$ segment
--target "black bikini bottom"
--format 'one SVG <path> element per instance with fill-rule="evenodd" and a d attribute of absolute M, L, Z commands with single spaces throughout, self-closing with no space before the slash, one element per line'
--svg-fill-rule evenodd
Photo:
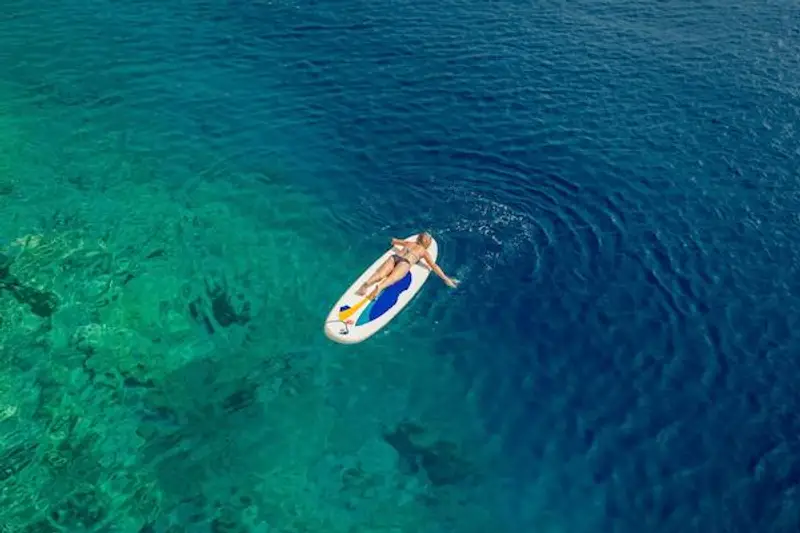
<path fill-rule="evenodd" d="M 396 264 L 401 261 L 403 261 L 409 264 L 410 266 L 410 261 L 407 259 L 397 254 L 393 254 L 393 257 L 395 261 L 395 265 Z"/>

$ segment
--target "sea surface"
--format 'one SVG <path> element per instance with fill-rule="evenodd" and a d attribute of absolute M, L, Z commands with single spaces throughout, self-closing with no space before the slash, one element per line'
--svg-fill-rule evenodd
<path fill-rule="evenodd" d="M 228 0 L 5 0 L 0 7 L 0 530 L 4 533 L 785 533 L 800 531 L 800 107 L 800 5 L 789 0 L 542 1 L 504 0 Z M 451 290 L 433 276 L 411 305 L 375 337 L 355 346 L 334 345 L 321 334 L 326 314 L 345 288 L 396 238 L 429 229 L 439 243 L 441 267 L 462 283 Z"/>

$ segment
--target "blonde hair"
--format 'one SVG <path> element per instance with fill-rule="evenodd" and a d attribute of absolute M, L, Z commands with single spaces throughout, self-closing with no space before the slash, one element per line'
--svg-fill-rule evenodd
<path fill-rule="evenodd" d="M 432 237 L 430 233 L 426 231 L 423 231 L 418 234 L 416 240 L 418 244 L 423 244 L 423 242 L 427 240 L 428 244 L 432 241 Z"/>

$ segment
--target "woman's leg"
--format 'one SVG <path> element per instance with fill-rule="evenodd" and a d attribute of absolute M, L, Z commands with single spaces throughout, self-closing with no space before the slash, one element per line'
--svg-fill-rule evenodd
<path fill-rule="evenodd" d="M 370 295 L 370 298 L 374 299 L 382 290 L 401 280 L 409 271 L 411 266 L 407 261 L 400 261 L 386 278 L 379 282 L 379 283 Z"/>
<path fill-rule="evenodd" d="M 392 271 L 395 265 L 395 261 L 394 257 L 389 257 L 372 275 L 367 281 L 362 284 L 360 288 L 355 293 L 360 296 L 364 295 L 367 288 L 371 285 L 387 277 Z"/>

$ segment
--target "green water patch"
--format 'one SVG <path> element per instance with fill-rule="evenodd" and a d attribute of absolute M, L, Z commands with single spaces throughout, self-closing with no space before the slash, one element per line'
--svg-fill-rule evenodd
<path fill-rule="evenodd" d="M 112 523 L 122 531 L 168 530 L 190 523 L 211 523 L 214 531 L 255 531 L 266 524 L 279 531 L 424 531 L 427 525 L 465 511 L 442 503 L 477 469 L 459 434 L 430 413 L 446 410 L 455 421 L 456 392 L 440 379 L 429 341 L 421 340 L 405 354 L 389 348 L 384 340 L 347 350 L 327 343 L 320 332 L 324 315 L 355 272 L 375 251 L 335 228 L 337 218 L 309 192 L 286 185 L 286 179 L 253 179 L 252 170 L 239 174 L 226 160 L 185 144 L 161 165 L 147 154 L 144 134 L 137 136 L 138 150 L 107 122 L 105 130 L 85 123 L 80 112 L 66 113 L 56 105 L 20 106 L 0 117 L 0 166 L 15 179 L 9 194 L 1 195 L 0 342 L 5 388 L 0 391 L 0 489 L 10 499 L 0 502 L 11 531 L 38 532 L 100 530 Z M 408 416 L 425 426 L 425 438 L 405 433 L 398 429 Z M 388 335 L 399 334 L 408 315 Z M 156 179 L 168 167 L 169 179 Z"/>

